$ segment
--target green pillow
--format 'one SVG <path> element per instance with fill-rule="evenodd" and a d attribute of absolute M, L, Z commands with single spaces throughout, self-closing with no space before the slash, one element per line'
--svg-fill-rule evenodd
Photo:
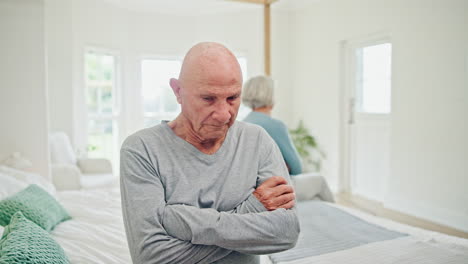
<path fill-rule="evenodd" d="M 16 212 L 21 211 L 26 218 L 32 221 L 47 231 L 51 231 L 55 226 L 61 222 L 71 218 L 62 206 L 47 192 L 35 184 L 32 184 L 23 190 L 1 201 L 0 202 L 0 225 L 4 226 L 10 223 L 10 219 Z"/>
<path fill-rule="evenodd" d="M 54 264 L 69 263 L 69 261 L 60 245 L 44 230 L 31 221 L 25 218 L 21 212 L 17 212 L 11 219 L 11 221 L 8 226 L 6 226 L 1 240 L 0 241 L 0 264 L 26 264 L 30 263 L 35 264 Z"/>

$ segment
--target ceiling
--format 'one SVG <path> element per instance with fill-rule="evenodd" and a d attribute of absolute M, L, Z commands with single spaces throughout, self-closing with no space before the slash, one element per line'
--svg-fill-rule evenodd
<path fill-rule="evenodd" d="M 255 4 L 240 2 L 229 0 L 104 0 L 104 1 L 125 9 L 138 12 L 167 14 L 174 15 L 197 15 L 221 13 L 228 13 L 252 10 L 262 10 L 262 4 Z M 299 9 L 318 1 L 320 0 L 280 0 L 272 4 L 272 8 L 286 10 L 290 11 Z"/>

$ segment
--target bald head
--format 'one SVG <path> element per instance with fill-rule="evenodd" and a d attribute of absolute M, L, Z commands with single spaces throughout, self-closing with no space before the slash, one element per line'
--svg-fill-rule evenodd
<path fill-rule="evenodd" d="M 233 53 L 221 44 L 212 42 L 203 42 L 197 44 L 191 48 L 185 56 L 179 77 L 179 81 L 182 83 L 201 82 L 213 84 L 233 84 L 237 83 L 242 84 L 242 73 L 238 62 Z"/>

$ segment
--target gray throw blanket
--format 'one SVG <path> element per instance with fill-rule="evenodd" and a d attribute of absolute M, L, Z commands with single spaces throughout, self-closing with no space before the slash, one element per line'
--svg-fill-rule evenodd
<path fill-rule="evenodd" d="M 364 221 L 350 214 L 321 201 L 303 201 L 298 204 L 298 212 L 301 225 L 301 231 L 297 245 L 292 249 L 282 252 L 270 255 L 272 262 L 276 263 L 284 261 L 289 261 L 347 249 L 374 242 L 388 240 L 407 235 L 386 229 Z"/>

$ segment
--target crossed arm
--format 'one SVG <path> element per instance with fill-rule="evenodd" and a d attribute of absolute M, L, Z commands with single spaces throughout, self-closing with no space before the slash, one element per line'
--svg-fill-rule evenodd
<path fill-rule="evenodd" d="M 255 213 L 233 214 L 229 212 L 220 212 L 210 208 L 199 208 L 183 205 L 173 205 L 165 206 L 164 212 L 163 225 L 169 235 L 194 244 L 209 245 L 214 245 L 248 254 L 268 254 L 288 249 L 294 246 L 299 232 L 299 227 L 296 216 L 295 210 L 287 210 L 288 206 L 294 204 L 294 194 L 282 192 L 293 189 L 289 186 L 276 184 L 285 180 L 280 177 L 273 177 L 262 184 L 259 191 L 254 192 L 246 202 L 246 205 L 251 197 L 257 195 L 270 206 L 277 210 L 257 212 L 261 210 L 254 210 Z M 276 209 L 276 204 L 282 204 Z M 248 206 L 240 205 L 244 209 Z M 288 197 L 293 197 L 290 201 Z"/>
<path fill-rule="evenodd" d="M 295 211 L 284 208 L 291 208 L 294 203 L 290 193 L 282 186 L 280 178 L 272 178 L 263 184 L 243 202 L 231 212 L 218 212 L 213 209 L 202 209 L 190 206 L 178 205 L 166 205 L 163 185 L 150 163 L 139 152 L 129 149 L 122 149 L 121 178 L 122 204 L 128 240 L 134 263 L 210 263 L 225 257 L 234 250 L 245 253 L 256 254 L 272 253 L 290 248 L 294 245 L 299 231 L 299 227 Z M 283 229 L 290 226 L 288 230 Z"/>

